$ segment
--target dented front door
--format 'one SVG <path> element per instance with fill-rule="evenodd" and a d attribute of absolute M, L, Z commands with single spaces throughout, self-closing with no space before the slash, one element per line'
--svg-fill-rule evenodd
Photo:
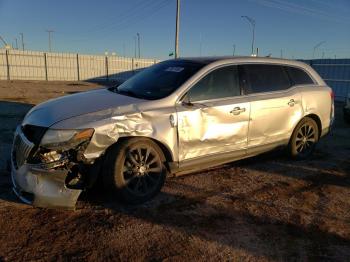
<path fill-rule="evenodd" d="M 180 166 L 182 160 L 187 160 L 214 155 L 221 153 L 228 153 L 234 151 L 238 154 L 244 154 L 247 147 L 247 139 L 250 108 L 250 104 L 246 97 L 241 96 L 241 92 L 238 68 L 236 65 L 226 65 L 214 69 L 209 72 L 188 90 L 183 101 L 189 101 L 178 103 L 177 108 L 178 124 L 179 154 Z"/>
<path fill-rule="evenodd" d="M 178 120 L 179 154 L 179 161 L 193 159 L 219 153 L 229 152 L 241 150 L 244 155 L 247 145 L 247 139 L 250 105 L 244 98 L 235 98 L 212 102 L 208 102 L 204 104 L 198 103 L 194 103 L 190 106 L 182 104 L 179 104 L 177 108 Z"/>

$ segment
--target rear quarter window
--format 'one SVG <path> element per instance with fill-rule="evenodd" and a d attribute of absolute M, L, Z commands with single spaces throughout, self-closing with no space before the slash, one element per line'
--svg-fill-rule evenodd
<path fill-rule="evenodd" d="M 248 64 L 246 65 L 241 65 L 241 83 L 243 83 L 243 88 L 247 94 L 278 91 L 285 90 L 291 87 L 291 83 L 289 79 L 288 75 L 283 66 L 278 65 L 262 64 Z"/>
<path fill-rule="evenodd" d="M 314 82 L 310 76 L 303 70 L 298 68 L 292 67 L 286 66 L 288 67 L 285 67 L 291 80 L 294 86 L 295 85 L 301 85 L 314 84 Z"/>

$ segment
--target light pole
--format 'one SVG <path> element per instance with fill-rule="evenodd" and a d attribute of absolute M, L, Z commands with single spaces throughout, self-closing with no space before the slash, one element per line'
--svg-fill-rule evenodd
<path fill-rule="evenodd" d="M 138 58 L 140 58 L 140 35 L 141 34 L 137 33 L 138 47 Z"/>
<path fill-rule="evenodd" d="M 136 40 L 137 42 L 136 36 L 134 36 L 134 58 L 136 58 L 136 53 L 137 45 Z"/>
<path fill-rule="evenodd" d="M 202 35 L 200 32 L 199 39 L 199 56 L 202 56 Z"/>
<path fill-rule="evenodd" d="M 21 37 L 22 49 L 23 52 L 24 50 L 24 38 L 23 33 L 20 33 Z"/>
<path fill-rule="evenodd" d="M 326 41 L 322 41 L 320 42 L 313 47 L 313 53 L 312 57 L 314 60 L 315 53 L 317 48 L 319 48 L 322 44 L 326 43 Z"/>
<path fill-rule="evenodd" d="M 251 54 L 254 55 L 254 49 L 255 33 L 255 25 L 256 23 L 254 19 L 248 16 L 241 16 L 241 17 L 246 19 L 248 21 L 252 28 L 252 39 L 251 50 Z"/>
<path fill-rule="evenodd" d="M 175 42 L 175 58 L 178 58 L 179 54 L 179 27 L 180 11 L 180 0 L 177 0 L 176 13 L 176 25 Z"/>
<path fill-rule="evenodd" d="M 235 56 L 236 45 L 234 43 L 233 46 L 233 56 Z"/>
<path fill-rule="evenodd" d="M 52 49 L 51 48 L 51 33 L 55 32 L 52 30 L 46 30 L 47 34 L 48 33 L 49 47 L 49 51 L 50 53 Z"/>

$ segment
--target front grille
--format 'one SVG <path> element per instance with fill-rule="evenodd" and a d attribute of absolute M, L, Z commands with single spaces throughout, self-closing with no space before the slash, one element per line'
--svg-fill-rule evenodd
<path fill-rule="evenodd" d="M 22 128 L 22 130 L 26 138 L 30 141 L 36 145 L 40 145 L 38 144 L 40 143 L 42 138 L 47 130 L 47 129 L 48 128 L 39 126 L 31 125 L 24 125 Z"/>
<path fill-rule="evenodd" d="M 20 127 L 18 127 L 15 133 L 14 141 L 13 143 L 12 156 L 15 167 L 18 168 L 22 166 L 26 161 L 30 154 L 34 146 L 34 144 L 27 139 L 22 132 Z"/>

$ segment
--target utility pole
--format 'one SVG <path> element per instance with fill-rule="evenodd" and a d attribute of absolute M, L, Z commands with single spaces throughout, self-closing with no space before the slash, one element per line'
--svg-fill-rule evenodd
<path fill-rule="evenodd" d="M 52 51 L 51 46 L 51 33 L 55 32 L 52 30 L 46 30 L 47 34 L 48 33 L 49 47 L 49 52 L 51 52 Z"/>
<path fill-rule="evenodd" d="M 17 51 L 18 49 L 18 43 L 17 38 L 13 38 L 15 39 L 15 44 Z"/>
<path fill-rule="evenodd" d="M 138 47 L 138 58 L 140 58 L 140 35 L 141 34 L 137 33 Z"/>
<path fill-rule="evenodd" d="M 200 37 L 199 42 L 200 40 L 199 47 L 199 55 L 202 56 L 202 35 L 200 32 Z"/>
<path fill-rule="evenodd" d="M 234 43 L 233 46 L 233 56 L 235 56 L 236 45 Z"/>
<path fill-rule="evenodd" d="M 178 58 L 179 56 L 179 27 L 180 11 L 180 0 L 177 0 L 176 13 L 176 26 L 175 43 L 175 58 Z"/>
<path fill-rule="evenodd" d="M 322 44 L 326 43 L 326 41 L 322 41 L 320 42 L 313 47 L 313 53 L 312 57 L 314 60 L 316 49 L 319 48 Z"/>
<path fill-rule="evenodd" d="M 251 55 L 254 55 L 254 49 L 255 33 L 255 25 L 256 23 L 254 19 L 248 16 L 241 16 L 241 17 L 246 19 L 248 21 L 252 28 L 252 38 L 251 51 Z"/>
<path fill-rule="evenodd" d="M 283 58 L 283 49 L 281 49 L 280 52 L 280 58 Z"/>
<path fill-rule="evenodd" d="M 24 50 L 24 38 L 23 33 L 20 33 L 21 37 L 22 49 L 23 52 Z"/>

